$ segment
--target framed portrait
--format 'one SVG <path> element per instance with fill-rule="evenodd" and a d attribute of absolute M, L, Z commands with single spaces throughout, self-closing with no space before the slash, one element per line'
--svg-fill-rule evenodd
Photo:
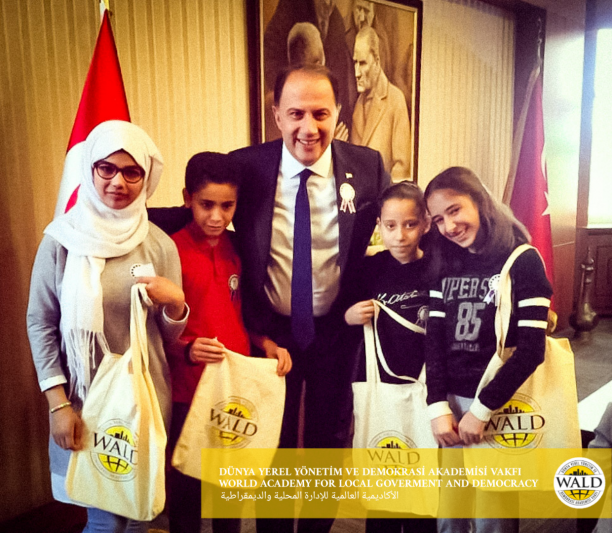
<path fill-rule="evenodd" d="M 251 134 L 252 144 L 280 138 L 274 115 L 274 87 L 277 74 L 290 64 L 311 63 L 323 64 L 331 70 L 338 82 L 339 115 L 335 138 L 377 149 L 382 155 L 385 167 L 394 180 L 417 179 L 418 161 L 419 98 L 422 19 L 422 1 L 416 0 L 248 0 L 247 5 L 251 107 Z"/>

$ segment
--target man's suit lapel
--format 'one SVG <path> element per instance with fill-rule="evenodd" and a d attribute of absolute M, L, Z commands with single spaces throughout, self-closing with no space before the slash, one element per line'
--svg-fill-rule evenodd
<path fill-rule="evenodd" d="M 354 187 L 354 177 L 347 176 L 354 176 L 356 171 L 352 162 L 346 155 L 342 145 L 337 142 L 332 142 L 332 151 L 338 210 L 339 234 L 339 261 L 340 271 L 343 272 L 346 266 L 346 262 L 348 258 L 354 225 L 356 217 L 355 213 L 351 213 L 349 209 L 341 210 L 342 200 L 340 193 L 340 188 L 343 183 L 348 183 Z M 358 197 L 356 195 L 355 202 L 357 206 Z M 356 194 L 359 194 L 356 189 Z"/>
<path fill-rule="evenodd" d="M 270 253 L 274 207 L 282 149 L 282 139 L 272 143 L 267 157 L 261 159 L 260 174 L 261 180 L 258 180 L 257 186 L 261 193 L 255 196 L 261 203 L 257 206 L 253 206 L 253 211 L 257 213 L 252 223 L 256 224 L 257 245 L 254 247 L 259 255 L 257 263 L 259 270 L 257 278 L 263 280 L 265 279 L 266 271 Z"/>

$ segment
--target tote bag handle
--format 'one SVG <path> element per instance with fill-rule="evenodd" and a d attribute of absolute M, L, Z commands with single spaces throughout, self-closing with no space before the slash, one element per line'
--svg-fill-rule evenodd
<path fill-rule="evenodd" d="M 387 374 L 398 379 L 411 382 L 425 382 L 425 367 L 424 365 L 418 380 L 409 376 L 403 376 L 395 374 L 388 365 L 383 353 L 378 332 L 378 317 L 381 309 L 397 322 L 416 333 L 425 334 L 425 329 L 410 322 L 377 300 L 372 300 L 375 308 L 374 316 L 373 320 L 364 325 L 364 330 L 366 361 L 366 381 L 380 384 L 381 380 L 376 358 L 380 361 L 381 365 Z"/>
<path fill-rule="evenodd" d="M 512 283 L 510 271 L 518 257 L 530 249 L 538 250 L 529 244 L 523 244 L 515 248 L 506 261 L 502 268 L 498 287 L 497 306 L 495 318 L 495 330 L 497 341 L 496 351 L 493 355 L 479 383 L 476 393 L 476 398 L 480 394 L 481 390 L 494 378 L 504 361 L 504 350 L 512 312 Z"/>
<path fill-rule="evenodd" d="M 511 268 L 520 255 L 531 249 L 536 249 L 532 246 L 527 244 L 522 244 L 512 252 L 503 266 L 500 275 L 500 279 L 498 289 L 498 297 L 496 314 L 495 319 L 495 329 L 497 341 L 497 354 L 501 357 L 504 349 L 509 327 L 512 310 L 512 283 L 510 273 Z"/>
<path fill-rule="evenodd" d="M 134 374 L 141 374 L 148 371 L 149 365 L 148 338 L 146 330 L 147 312 L 147 306 L 153 305 L 147 293 L 145 283 L 137 283 L 132 286 L 131 291 L 130 337 L 130 343 L 132 366 Z"/>

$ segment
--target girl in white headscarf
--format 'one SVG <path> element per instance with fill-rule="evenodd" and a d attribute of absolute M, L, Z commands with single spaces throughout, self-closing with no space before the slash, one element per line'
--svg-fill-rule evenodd
<path fill-rule="evenodd" d="M 179 257 L 174 242 L 148 220 L 145 203 L 157 187 L 163 166 L 162 158 L 149 136 L 140 128 L 128 122 L 106 121 L 91 131 L 83 146 L 78 202 L 69 212 L 53 221 L 46 229 L 33 268 L 27 319 L 29 339 L 41 389 L 49 401 L 51 434 L 50 449 L 52 486 L 55 499 L 70 502 L 63 488 L 70 451 L 81 449 L 82 423 L 79 414 L 98 365 L 106 353 L 124 353 L 130 345 L 130 288 L 135 281 L 144 282 L 149 296 L 156 306 L 148 314 L 147 329 L 151 374 L 167 427 L 170 413 L 170 379 L 163 343 L 177 340 L 185 325 L 187 314 L 181 283 L 181 271 Z M 102 531 L 107 532 L 147 531 L 145 525 L 95 509 L 88 509 L 88 524 L 84 532 Z"/>

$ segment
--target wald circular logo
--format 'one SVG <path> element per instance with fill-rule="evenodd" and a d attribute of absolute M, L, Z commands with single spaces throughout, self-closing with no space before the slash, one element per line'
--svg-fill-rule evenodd
<path fill-rule="evenodd" d="M 91 456 L 95 466 L 106 478 L 116 481 L 128 481 L 134 478 L 136 474 L 137 456 L 137 438 L 124 421 L 115 419 L 107 422 L 99 427 L 93 434 L 93 448 L 91 452 Z"/>
<path fill-rule="evenodd" d="M 420 462 L 420 456 L 415 449 L 418 446 L 409 438 L 400 432 L 389 430 L 380 433 L 370 440 L 367 451 L 369 459 L 368 466 L 388 468 L 399 468 L 411 466 Z"/>
<path fill-rule="evenodd" d="M 209 425 L 213 430 L 217 436 L 222 447 L 233 448 L 242 448 L 248 445 L 258 430 L 258 416 L 256 408 L 252 403 L 246 399 L 232 396 L 226 400 L 216 404 L 211 410 Z"/>
<path fill-rule="evenodd" d="M 603 471 L 595 461 L 579 457 L 568 460 L 561 465 L 557 471 L 554 478 L 554 489 L 559 499 L 565 504 L 570 507 L 577 508 L 586 508 L 595 504 L 602 496 L 605 490 L 605 477 Z"/>
<path fill-rule="evenodd" d="M 368 447 L 373 448 L 406 449 L 417 448 L 413 441 L 401 433 L 393 431 L 386 431 L 375 436 L 370 442 Z"/>
<path fill-rule="evenodd" d="M 525 451 L 537 447 L 542 437 L 542 430 L 546 424 L 546 420 L 540 413 L 540 407 L 533 399 L 521 394 L 517 394 L 499 410 L 495 412 L 485 427 L 484 434 L 485 440 L 491 447 L 508 451 Z"/>

